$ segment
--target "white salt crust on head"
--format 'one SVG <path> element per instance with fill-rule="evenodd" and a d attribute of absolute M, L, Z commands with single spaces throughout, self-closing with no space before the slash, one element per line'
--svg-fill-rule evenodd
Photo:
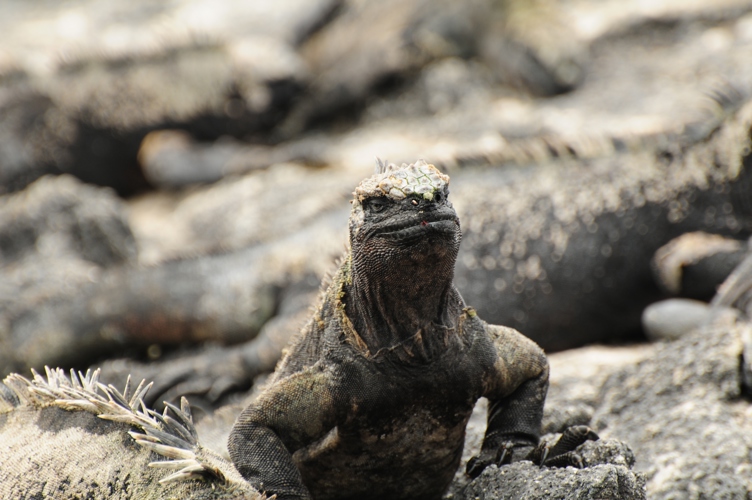
<path fill-rule="evenodd" d="M 433 165 L 427 163 L 423 160 L 419 160 L 414 163 L 398 166 L 394 164 L 385 165 L 379 162 L 379 172 L 371 177 L 364 180 L 354 190 L 355 201 L 360 202 L 368 198 L 385 196 L 394 200 L 401 200 L 412 194 L 417 194 L 428 200 L 432 200 L 436 192 L 442 191 L 449 182 L 449 177 L 441 172 Z"/>

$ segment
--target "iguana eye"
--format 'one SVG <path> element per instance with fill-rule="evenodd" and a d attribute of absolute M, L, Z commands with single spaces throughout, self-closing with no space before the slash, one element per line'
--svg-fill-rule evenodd
<path fill-rule="evenodd" d="M 387 206 L 389 202 L 384 198 L 372 198 L 367 200 L 364 204 L 366 209 L 371 212 L 380 212 L 384 210 Z"/>

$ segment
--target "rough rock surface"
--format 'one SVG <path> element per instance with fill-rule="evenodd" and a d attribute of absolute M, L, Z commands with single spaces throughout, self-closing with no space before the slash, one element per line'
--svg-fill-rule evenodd
<path fill-rule="evenodd" d="M 4 8 L 0 28 L 0 114 L 3 118 L 0 128 L 0 177 L 3 191 L 22 188 L 37 175 L 46 172 L 73 172 L 86 181 L 115 187 L 120 193 L 132 193 L 149 185 L 135 160 L 141 141 L 148 132 L 160 128 L 182 128 L 209 141 L 222 136 L 263 135 L 284 116 L 309 75 L 294 48 L 328 17 L 338 3 L 332 0 L 279 2 L 270 10 L 265 2 L 225 2 L 217 7 L 198 0 L 156 5 L 144 1 L 112 6 L 84 0 L 64 5 L 47 5 L 40 2 L 15 3 Z"/>
<path fill-rule="evenodd" d="M 752 324 L 728 322 L 705 327 L 678 340 L 660 345 L 651 357 L 615 373 L 603 386 L 592 424 L 603 437 L 613 436 L 628 442 L 636 455 L 635 469 L 646 474 L 649 498 L 663 499 L 678 498 L 746 498 L 752 491 L 750 452 L 752 448 L 751 427 L 749 423 L 750 408 L 742 378 L 742 361 L 749 362 L 743 352 L 752 335 Z"/>
<path fill-rule="evenodd" d="M 54 326 L 36 336 L 28 337 L 22 333 L 22 326 L 30 315 L 43 315 L 54 303 L 65 302 L 73 293 L 97 281 L 110 270 L 135 264 L 137 257 L 137 243 L 129 224 L 126 206 L 111 189 L 88 185 L 69 175 L 41 177 L 22 192 L 0 198 L 0 273 L 4 277 L 0 282 L 0 375 L 29 366 L 44 366 L 45 353 L 56 352 L 64 357 L 71 352 L 57 336 Z M 89 346 L 78 344 L 76 348 L 85 353 Z M 52 321 L 52 325 L 59 324 L 59 318 Z M 34 358 L 43 362 L 38 365 Z"/>
<path fill-rule="evenodd" d="M 565 500 L 641 500 L 646 498 L 644 479 L 623 465 L 597 465 L 582 469 L 567 468 L 563 469 L 541 469 L 528 462 L 522 462 L 499 468 L 492 466 L 466 488 L 463 493 L 452 498 L 467 500 L 542 500 L 555 498 Z"/>

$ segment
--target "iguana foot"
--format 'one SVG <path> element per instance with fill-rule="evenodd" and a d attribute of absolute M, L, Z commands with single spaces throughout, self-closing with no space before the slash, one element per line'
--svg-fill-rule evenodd
<path fill-rule="evenodd" d="M 467 464 L 466 469 L 466 473 L 473 479 L 480 475 L 485 468 L 492 464 L 500 466 L 509 464 L 515 461 L 520 461 L 530 454 L 534 448 L 530 444 L 511 441 L 505 441 L 499 446 L 498 450 L 482 450 L 479 455 L 470 459 Z"/>
<path fill-rule="evenodd" d="M 591 429 L 588 426 L 582 425 L 568 427 L 554 444 L 547 442 L 542 442 L 530 452 L 526 458 L 539 466 L 562 467 L 570 466 L 581 468 L 585 465 L 581 457 L 575 450 L 580 445 L 589 440 L 598 440 L 599 436 Z"/>
<path fill-rule="evenodd" d="M 599 436 L 589 427 L 585 425 L 578 425 L 567 428 L 555 443 L 542 442 L 536 446 L 525 443 L 510 441 L 503 442 L 497 450 L 482 450 L 479 455 L 470 459 L 467 464 L 466 469 L 468 476 L 474 479 L 479 476 L 486 467 L 493 464 L 500 466 L 523 460 L 528 460 L 540 466 L 559 467 L 573 466 L 582 469 L 585 465 L 581 457 L 575 450 L 579 446 L 589 440 L 598 440 Z"/>

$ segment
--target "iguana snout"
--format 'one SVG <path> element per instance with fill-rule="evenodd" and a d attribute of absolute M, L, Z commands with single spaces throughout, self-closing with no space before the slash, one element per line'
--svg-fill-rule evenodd
<path fill-rule="evenodd" d="M 361 182 L 355 191 L 350 226 L 350 240 L 354 255 L 365 252 L 372 256 L 379 249 L 393 257 L 400 255 L 420 258 L 432 255 L 442 256 L 451 260 L 453 265 L 461 238 L 460 222 L 455 211 L 448 199 L 449 178 L 433 166 L 421 160 L 413 164 L 397 166 L 393 164 L 386 165 L 379 163 L 379 172 Z"/>

